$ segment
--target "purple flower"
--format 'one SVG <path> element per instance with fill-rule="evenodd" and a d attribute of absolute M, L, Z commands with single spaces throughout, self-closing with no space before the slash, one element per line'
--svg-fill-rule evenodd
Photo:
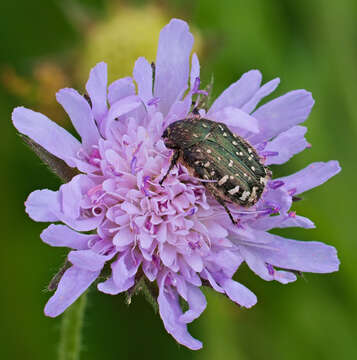
<path fill-rule="evenodd" d="M 339 262 L 334 248 L 318 242 L 303 242 L 286 239 L 268 232 L 273 228 L 297 227 L 312 228 L 314 224 L 310 220 L 291 211 L 292 197 L 321 184 L 340 171 L 337 161 L 314 163 L 295 174 L 283 178 L 271 180 L 258 203 L 247 209 L 229 206 L 239 225 L 233 225 L 223 208 L 206 192 L 202 182 L 190 176 L 186 168 L 181 165 L 173 168 L 163 186 L 158 183 L 168 169 L 171 151 L 165 147 L 161 137 L 164 130 L 171 122 L 188 117 L 193 100 L 206 94 L 199 89 L 199 64 L 197 56 L 193 53 L 191 66 L 189 61 L 193 39 L 185 22 L 174 19 L 161 31 L 156 62 L 156 72 L 153 92 L 152 69 L 147 59 L 140 58 L 136 61 L 132 77 L 117 80 L 107 87 L 107 68 L 105 63 L 99 63 L 92 69 L 86 87 L 91 104 L 75 90 L 66 88 L 57 92 L 57 99 L 67 113 L 80 137 L 80 141 L 43 115 L 22 107 L 15 108 L 12 117 L 15 127 L 49 152 L 81 172 L 56 191 L 45 189 L 32 192 L 26 202 L 26 211 L 33 220 L 44 222 L 60 222 L 64 224 L 51 224 L 40 236 L 48 245 L 72 248 L 67 257 L 72 265 L 63 275 L 54 294 L 45 306 L 45 314 L 52 317 L 59 315 L 79 297 L 100 275 L 105 264 L 110 261 L 111 275 L 97 286 L 100 291 L 110 294 L 118 294 L 133 287 L 141 273 L 149 281 L 157 284 L 159 292 L 157 300 L 160 314 L 166 329 L 178 342 L 192 349 L 201 349 L 201 342 L 193 338 L 187 330 L 187 324 L 200 316 L 206 306 L 206 299 L 200 289 L 203 282 L 241 306 L 249 308 L 256 303 L 256 296 L 244 286 L 231 278 L 244 261 L 260 278 L 287 283 L 296 280 L 295 271 L 325 273 L 338 271 Z M 207 112 L 200 108 L 201 117 L 225 123 L 230 129 L 246 139 L 256 148 L 266 165 L 284 163 L 297 153 L 309 146 L 304 137 L 307 128 L 298 125 L 306 120 L 314 103 L 310 93 L 304 90 L 292 91 L 257 108 L 258 103 L 277 88 L 279 78 L 262 85 L 260 71 L 252 70 L 245 74 L 222 93 Z M 183 312 L 179 304 L 179 296 L 187 302 L 188 310 Z"/>

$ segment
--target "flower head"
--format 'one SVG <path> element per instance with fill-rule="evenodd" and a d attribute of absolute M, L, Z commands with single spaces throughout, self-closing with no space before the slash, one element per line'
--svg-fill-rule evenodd
<path fill-rule="evenodd" d="M 189 62 L 193 39 L 185 22 L 174 19 L 161 31 L 153 86 L 153 70 L 146 58 L 136 60 L 133 77 L 122 78 L 107 86 L 107 69 L 105 63 L 99 63 L 92 69 L 86 88 L 90 101 L 72 89 L 62 89 L 57 94 L 57 99 L 69 116 L 80 137 L 81 142 L 40 113 L 21 107 L 14 109 L 13 120 L 15 127 L 49 152 L 80 172 L 56 191 L 46 189 L 34 191 L 26 201 L 26 211 L 35 221 L 64 223 L 51 225 L 41 233 L 42 240 L 51 245 L 72 248 L 67 257 L 72 266 L 66 270 L 45 308 L 46 315 L 53 317 L 59 315 L 79 297 L 100 275 L 105 264 L 110 264 L 111 274 L 96 286 L 100 291 L 110 294 L 118 294 L 132 288 L 142 277 L 157 285 L 159 312 L 167 331 L 180 343 L 192 349 L 199 349 L 202 345 L 187 332 L 187 325 L 200 315 L 207 305 L 200 288 L 203 283 L 224 294 L 240 305 L 248 308 L 256 304 L 256 296 L 244 286 L 231 278 L 244 261 L 260 278 L 287 283 L 296 280 L 296 271 L 323 273 L 337 271 L 339 263 L 334 248 L 318 242 L 300 242 L 268 233 L 273 228 L 297 227 L 313 228 L 313 222 L 289 210 L 296 196 L 326 181 L 341 170 L 337 162 L 315 163 L 293 175 L 269 181 L 261 199 L 248 209 L 233 205 L 228 206 L 239 224 L 233 225 L 223 207 L 207 192 L 202 179 L 191 176 L 189 170 L 181 164 L 173 168 L 162 187 L 159 183 L 170 165 L 171 150 L 165 147 L 161 136 L 169 124 L 189 116 L 193 99 L 206 95 L 199 87 L 199 63 L 196 55 Z M 245 74 L 218 97 L 208 111 L 200 109 L 199 114 L 209 120 L 222 122 L 253 145 L 265 165 L 282 164 L 309 145 L 304 138 L 306 128 L 298 125 L 307 118 L 313 105 L 311 94 L 304 90 L 292 91 L 257 108 L 258 103 L 278 86 L 279 80 L 275 79 L 261 86 L 261 72 L 254 70 Z M 187 302 L 188 310 L 183 312 L 179 304 L 179 296 Z"/>

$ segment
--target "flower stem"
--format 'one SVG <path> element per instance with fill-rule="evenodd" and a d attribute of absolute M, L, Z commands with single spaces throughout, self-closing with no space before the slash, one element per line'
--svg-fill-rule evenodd
<path fill-rule="evenodd" d="M 59 346 L 58 359 L 61 360 L 80 360 L 81 338 L 81 333 L 83 325 L 84 313 L 86 305 L 87 299 L 87 293 L 84 293 L 78 300 L 67 309 L 63 315 L 61 329 L 61 333 Z"/>

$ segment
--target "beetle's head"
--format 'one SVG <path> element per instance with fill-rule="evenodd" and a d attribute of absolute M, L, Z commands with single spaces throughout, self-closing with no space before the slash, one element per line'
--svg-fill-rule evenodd
<path fill-rule="evenodd" d="M 172 149 L 176 149 L 177 147 L 177 145 L 173 139 L 172 136 L 170 136 L 172 132 L 170 128 L 171 127 L 167 127 L 164 131 L 162 135 L 162 137 L 164 141 L 166 147 Z"/>

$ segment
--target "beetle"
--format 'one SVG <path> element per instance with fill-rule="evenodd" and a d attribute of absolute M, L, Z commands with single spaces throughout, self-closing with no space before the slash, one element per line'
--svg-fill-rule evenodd
<path fill-rule="evenodd" d="M 233 203 L 245 207 L 253 206 L 260 198 L 271 175 L 270 171 L 262 162 L 256 150 L 243 138 L 231 132 L 227 126 L 223 123 L 213 121 L 197 116 L 193 117 L 176 121 L 171 124 L 164 130 L 162 137 L 166 146 L 174 151 L 169 168 L 159 183 L 161 186 L 172 169 L 178 162 L 185 166 L 193 176 L 207 181 L 202 183 L 210 194 L 222 205 L 229 216 L 233 224 L 237 223 L 225 203 Z"/>

